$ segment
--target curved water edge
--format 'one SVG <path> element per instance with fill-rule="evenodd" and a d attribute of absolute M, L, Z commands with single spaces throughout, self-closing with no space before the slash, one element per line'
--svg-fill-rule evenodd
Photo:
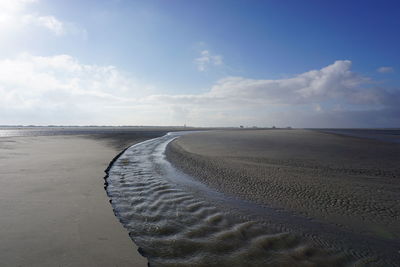
<path fill-rule="evenodd" d="M 151 266 L 308 266 L 343 266 L 357 264 L 379 266 L 395 266 L 400 257 L 397 252 L 400 243 L 396 241 L 379 240 L 371 237 L 360 236 L 331 225 L 269 207 L 261 206 L 228 196 L 213 190 L 173 167 L 166 159 L 164 153 L 167 146 L 170 142 L 184 133 L 170 133 L 165 136 L 145 141 L 127 148 L 113 159 L 106 171 L 105 187 L 115 214 L 126 229 L 134 242 L 140 247 L 139 252 L 148 259 Z"/>

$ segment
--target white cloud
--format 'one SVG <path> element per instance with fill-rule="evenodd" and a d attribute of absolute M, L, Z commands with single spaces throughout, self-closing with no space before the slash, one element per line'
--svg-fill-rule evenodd
<path fill-rule="evenodd" d="M 83 117 L 89 117 L 96 120 L 107 117 L 109 121 L 112 114 L 108 114 L 106 106 L 111 105 L 130 105 L 140 97 L 151 93 L 151 86 L 143 85 L 128 75 L 126 75 L 113 66 L 102 66 L 82 64 L 73 57 L 66 55 L 60 55 L 49 57 L 41 57 L 23 54 L 15 58 L 0 61 L 0 119 L 12 123 L 8 118 L 14 118 L 13 114 L 19 114 L 19 120 L 25 120 L 33 115 L 37 117 L 32 123 L 39 123 L 50 120 L 54 123 L 65 121 L 65 118 L 77 112 Z M 74 119 L 79 121 L 81 117 L 77 115 Z M 99 118 L 95 118 L 95 114 L 99 114 Z"/>
<path fill-rule="evenodd" d="M 307 123 L 306 117 L 315 122 L 314 126 L 322 125 L 327 126 L 329 122 L 324 121 L 323 117 L 328 116 L 336 119 L 333 126 L 340 126 L 340 121 L 335 114 L 354 114 L 347 118 L 342 117 L 342 122 L 346 121 L 346 127 L 350 126 L 351 117 L 358 112 L 369 113 L 370 127 L 376 118 L 372 115 L 374 110 L 397 110 L 396 102 L 400 101 L 400 91 L 392 92 L 384 89 L 374 87 L 374 82 L 369 78 L 351 71 L 351 62 L 347 60 L 338 60 L 332 64 L 319 70 L 314 70 L 299 74 L 291 78 L 275 80 L 258 80 L 239 77 L 229 77 L 219 80 L 207 93 L 194 95 L 159 95 L 150 97 L 149 101 L 158 103 L 162 105 L 178 106 L 186 110 L 185 115 L 186 121 L 197 122 L 204 125 L 210 124 L 221 125 L 244 124 L 244 119 L 251 124 L 268 125 L 275 124 L 301 126 Z M 353 120 L 355 127 L 367 122 L 359 120 L 362 124 Z M 392 122 L 400 123 L 400 118 L 392 117 Z M 315 118 L 318 114 L 320 119 Z"/>
<path fill-rule="evenodd" d="M 27 24 L 33 24 L 38 26 L 43 27 L 49 30 L 56 35 L 60 36 L 66 33 L 65 24 L 53 16 L 43 16 L 25 15 L 23 18 L 24 23 Z"/>
<path fill-rule="evenodd" d="M 383 66 L 377 69 L 377 71 L 381 73 L 390 73 L 394 72 L 394 68 L 386 66 Z"/>
<path fill-rule="evenodd" d="M 400 99 L 400 94 L 398 90 L 389 91 L 383 88 L 374 88 L 375 83 L 369 79 L 351 71 L 351 61 L 338 61 L 326 67 L 296 75 L 290 78 L 274 80 L 258 80 L 241 77 L 227 77 L 216 82 L 206 93 L 181 95 L 159 94 L 154 87 L 142 82 L 113 66 L 103 66 L 84 64 L 69 55 L 59 55 L 48 57 L 42 57 L 24 54 L 14 58 L 0 61 L 0 124 L 77 124 L 184 125 L 219 126 L 242 125 L 311 127 L 392 126 L 400 123 L 400 110 L 397 106 Z"/>
<path fill-rule="evenodd" d="M 364 87 L 369 84 L 369 79 L 361 76 L 355 73 L 350 70 L 351 62 L 347 60 L 340 61 L 319 70 L 314 70 L 297 75 L 292 78 L 275 80 L 258 80 L 239 77 L 228 77 L 220 80 L 213 86 L 209 92 L 199 95 L 188 95 L 168 96 L 168 99 L 181 99 L 185 102 L 189 101 L 202 103 L 202 100 L 223 102 L 262 104 L 313 104 L 328 100 L 339 100 L 354 104 L 375 104 L 380 102 L 381 94 L 374 89 Z"/>
<path fill-rule="evenodd" d="M 2 12 L 3 13 L 15 13 L 20 11 L 24 9 L 26 5 L 27 4 L 37 2 L 37 0 L 0 0 L 0 9 Z"/>
<path fill-rule="evenodd" d="M 0 0 L 0 32 L 14 32 L 20 29 L 25 28 L 29 28 L 34 26 L 46 29 L 58 36 L 63 35 L 67 33 L 77 34 L 85 34 L 85 30 L 81 29 L 72 23 L 68 23 L 64 22 L 52 15 L 43 15 L 28 11 L 28 8 L 31 4 L 39 2 L 36 0 Z"/>
<path fill-rule="evenodd" d="M 30 3 L 35 1 L 19 0 L 12 1 L 8 0 L 0 0 L 0 29 L 4 29 L 8 27 L 13 27 L 21 23 L 21 12 L 24 11 L 25 6 Z"/>
<path fill-rule="evenodd" d="M 215 55 L 211 53 L 211 52 L 207 50 L 204 50 L 200 52 L 200 56 L 199 57 L 195 59 L 195 63 L 199 71 L 206 71 L 209 66 L 215 66 L 222 65 L 223 63 L 223 59 L 221 55 Z"/>

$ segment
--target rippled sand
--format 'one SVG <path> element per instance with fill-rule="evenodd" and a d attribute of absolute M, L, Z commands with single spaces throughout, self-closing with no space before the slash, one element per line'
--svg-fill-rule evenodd
<path fill-rule="evenodd" d="M 363 237 L 375 239 L 369 247 L 373 252 L 375 246 L 386 247 L 394 258 L 398 258 L 400 231 L 400 169 L 398 164 L 400 157 L 400 145 L 304 130 L 261 130 L 259 131 L 226 131 L 199 133 L 184 136 L 171 143 L 167 152 L 168 159 L 185 172 L 194 176 L 211 187 L 221 191 L 262 205 L 273 206 L 310 218 L 335 225 L 346 231 L 358 234 L 354 245 L 363 242 Z"/>

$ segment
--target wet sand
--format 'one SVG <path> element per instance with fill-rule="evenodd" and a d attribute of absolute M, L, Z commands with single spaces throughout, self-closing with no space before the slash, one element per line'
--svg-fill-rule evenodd
<path fill-rule="evenodd" d="M 336 225 L 345 230 L 383 240 L 400 240 L 400 227 L 398 223 L 400 216 L 400 168 L 398 164 L 400 157 L 400 145 L 396 144 L 305 130 L 238 130 L 236 131 L 217 131 L 192 134 L 180 137 L 168 146 L 167 157 L 175 166 L 192 175 L 211 187 L 230 195 L 271 207 L 280 208 L 310 218 Z"/>
<path fill-rule="evenodd" d="M 104 188 L 104 172 L 112 158 L 126 146 L 156 136 L 134 135 L 109 135 L 14 137 L 0 138 L 0 266 L 147 266 L 147 260 L 141 256 L 125 230 L 114 215 Z"/>

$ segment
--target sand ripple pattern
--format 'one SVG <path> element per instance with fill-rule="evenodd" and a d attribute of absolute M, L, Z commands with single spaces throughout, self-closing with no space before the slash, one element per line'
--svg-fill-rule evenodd
<path fill-rule="evenodd" d="M 304 238 L 285 230 L 270 226 L 262 221 L 253 220 L 215 204 L 211 196 L 203 193 L 204 188 L 195 182 L 181 178 L 179 172 L 173 169 L 166 160 L 163 153 L 167 144 L 175 138 L 172 134 L 163 137 L 143 142 L 128 149 L 117 158 L 109 170 L 106 180 L 106 188 L 116 215 L 124 226 L 129 232 L 130 237 L 140 247 L 139 251 L 148 258 L 150 266 L 347 266 L 351 266 L 355 263 L 354 257 L 333 252 L 327 249 L 317 248 Z M 374 259 L 360 257 L 357 262 L 360 266 L 369 265 L 376 265 Z"/>

